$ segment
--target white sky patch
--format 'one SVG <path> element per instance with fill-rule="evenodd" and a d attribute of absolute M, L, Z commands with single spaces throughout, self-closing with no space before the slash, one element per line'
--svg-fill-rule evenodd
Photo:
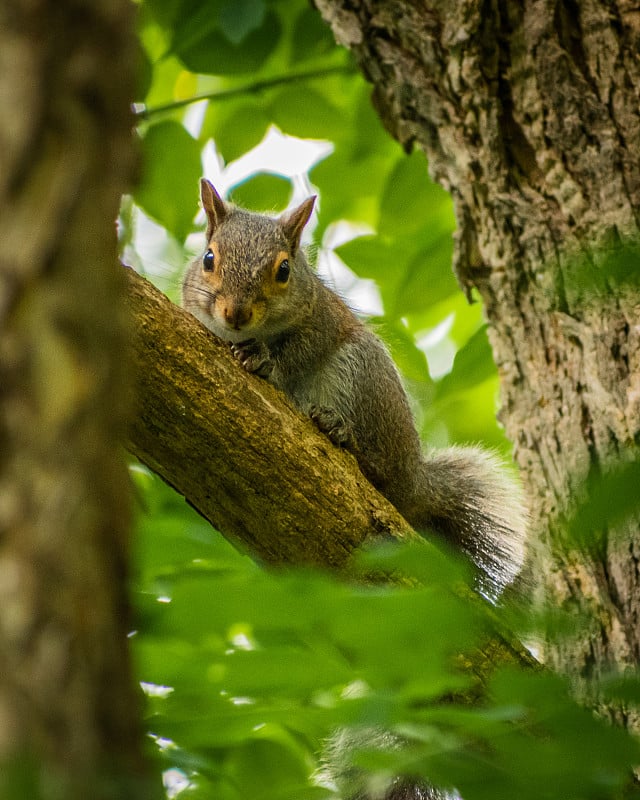
<path fill-rule="evenodd" d="M 256 649 L 255 644 L 251 640 L 247 634 L 242 632 L 233 634 L 230 640 L 236 650 L 237 649 L 247 651 L 252 651 Z"/>
<path fill-rule="evenodd" d="M 192 786 L 191 782 L 188 777 L 183 771 L 176 768 L 163 771 L 163 784 L 168 800 L 172 800 L 177 797 L 180 793 Z"/>
<path fill-rule="evenodd" d="M 367 225 L 362 224 L 358 225 L 347 221 L 339 221 L 328 226 L 323 238 L 322 247 L 319 252 L 317 268 L 320 275 L 342 298 L 346 300 L 355 312 L 369 316 L 378 316 L 384 313 L 382 300 L 376 282 L 370 279 L 359 278 L 334 251 L 334 249 L 360 236 L 371 234 L 375 232 Z"/>
<path fill-rule="evenodd" d="M 246 697 L 241 696 L 235 697 L 230 698 L 230 702 L 235 706 L 241 706 L 254 705 L 256 701 L 250 697 Z"/>
<path fill-rule="evenodd" d="M 457 349 L 454 343 L 448 338 L 455 319 L 455 314 L 451 313 L 436 326 L 418 338 L 416 344 L 426 355 L 429 366 L 429 371 L 432 378 L 437 379 L 449 373 L 452 368 Z"/>
<path fill-rule="evenodd" d="M 166 698 L 174 691 L 173 687 L 163 686 L 147 682 L 140 682 L 140 685 L 146 696 L 153 697 Z"/>

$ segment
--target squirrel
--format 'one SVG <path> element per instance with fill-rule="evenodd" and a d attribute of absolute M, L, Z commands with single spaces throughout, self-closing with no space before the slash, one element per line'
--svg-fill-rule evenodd
<path fill-rule="evenodd" d="M 418 532 L 434 533 L 468 556 L 480 570 L 477 588 L 493 601 L 518 572 L 523 558 L 526 518 L 518 488 L 494 454 L 479 448 L 455 446 L 424 453 L 399 374 L 383 343 L 319 277 L 310 266 L 301 247 L 301 234 L 311 215 L 316 197 L 311 197 L 278 218 L 245 210 L 224 201 L 209 180 L 201 179 L 201 199 L 207 220 L 205 253 L 190 264 L 183 280 L 181 305 L 229 345 L 242 367 L 274 384 L 337 445 L 353 453 L 363 474 L 399 511 Z"/>

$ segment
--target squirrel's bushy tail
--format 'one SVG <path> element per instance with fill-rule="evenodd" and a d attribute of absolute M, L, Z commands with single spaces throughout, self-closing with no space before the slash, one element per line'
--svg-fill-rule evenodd
<path fill-rule="evenodd" d="M 417 501 L 415 514 L 409 521 L 419 530 L 431 529 L 468 555 L 481 571 L 477 588 L 492 600 L 515 578 L 524 560 L 527 516 L 520 487 L 499 458 L 492 452 L 472 447 L 451 447 L 428 453 L 423 461 L 421 478 L 418 482 L 422 490 L 422 502 Z"/>

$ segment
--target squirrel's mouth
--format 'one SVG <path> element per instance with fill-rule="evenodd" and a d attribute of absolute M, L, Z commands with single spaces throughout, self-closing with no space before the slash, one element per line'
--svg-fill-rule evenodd
<path fill-rule="evenodd" d="M 220 338 L 233 344 L 239 344 L 255 337 L 256 329 L 260 327 L 254 317 L 245 322 L 237 320 L 228 320 L 218 315 L 215 317 L 216 323 L 214 331 Z"/>

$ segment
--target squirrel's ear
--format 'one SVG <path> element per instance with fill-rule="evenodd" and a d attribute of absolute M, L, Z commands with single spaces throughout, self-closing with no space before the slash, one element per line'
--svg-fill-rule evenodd
<path fill-rule="evenodd" d="M 213 185 L 206 179 L 202 178 L 200 182 L 202 205 L 207 217 L 207 239 L 210 239 L 214 231 L 222 222 L 228 214 L 228 210 L 224 202 L 217 192 Z"/>
<path fill-rule="evenodd" d="M 311 215 L 315 202 L 317 196 L 312 196 L 306 200 L 296 208 L 280 217 L 280 224 L 283 229 L 288 242 L 292 255 L 295 255 L 300 243 L 302 232 Z"/>

